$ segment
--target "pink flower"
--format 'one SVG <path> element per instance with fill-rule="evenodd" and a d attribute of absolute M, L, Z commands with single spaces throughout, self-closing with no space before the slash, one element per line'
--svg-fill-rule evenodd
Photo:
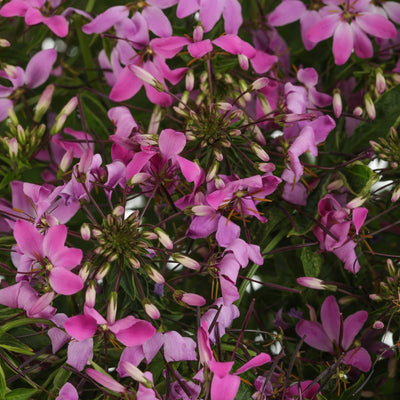
<path fill-rule="evenodd" d="M 350 365 L 356 367 L 365 373 L 371 369 L 371 360 L 367 351 L 362 347 L 357 347 L 353 344 L 356 335 L 361 329 L 368 317 L 367 311 L 359 311 L 347 317 L 344 321 L 334 296 L 328 296 L 323 303 L 321 309 L 321 319 L 322 323 L 312 321 L 302 320 L 296 325 L 296 331 L 299 336 L 304 337 L 305 343 L 315 348 L 338 356 L 343 355 L 343 364 Z"/>
<path fill-rule="evenodd" d="M 310 28 L 306 34 L 306 38 L 312 42 L 317 43 L 330 37 L 333 36 L 333 52 L 336 64 L 341 65 L 346 62 L 354 49 L 357 56 L 361 58 L 370 58 L 373 54 L 373 49 L 372 44 L 367 34 L 380 38 L 386 39 L 395 37 L 397 34 L 396 27 L 382 15 L 372 12 L 369 6 L 370 0 L 365 0 L 353 1 L 347 0 L 343 2 L 336 0 L 324 0 L 326 6 L 319 11 L 323 15 L 322 19 Z"/>
<path fill-rule="evenodd" d="M 66 295 L 70 295 L 76 293 L 82 289 L 83 285 L 82 279 L 70 271 L 81 262 L 82 256 L 82 250 L 77 248 L 69 248 L 64 245 L 67 235 L 67 229 L 65 225 L 57 225 L 50 227 L 44 236 L 39 233 L 30 223 L 19 219 L 15 224 L 14 231 L 14 236 L 17 242 L 17 249 L 18 255 L 12 259 L 17 265 L 18 270 L 21 274 L 26 273 L 31 273 L 32 269 L 38 266 L 45 270 L 45 278 L 56 293 Z M 22 275 L 22 277 L 33 276 L 31 275 Z M 20 274 L 20 280 L 22 279 Z"/>
<path fill-rule="evenodd" d="M 78 393 L 76 389 L 71 383 L 67 382 L 66 382 L 60 390 L 56 400 L 78 400 Z"/>

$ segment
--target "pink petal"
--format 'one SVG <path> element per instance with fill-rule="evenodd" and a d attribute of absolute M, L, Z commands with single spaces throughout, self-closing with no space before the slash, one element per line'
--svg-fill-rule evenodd
<path fill-rule="evenodd" d="M 392 1 L 386 1 L 382 3 L 382 6 L 391 20 L 392 20 L 398 24 L 400 24 L 400 4 L 396 2 Z"/>
<path fill-rule="evenodd" d="M 159 148 L 164 160 L 168 160 L 172 158 L 182 152 L 186 144 L 186 137 L 184 133 L 176 131 L 172 129 L 165 129 L 160 133 L 159 140 Z"/>
<path fill-rule="evenodd" d="M 328 296 L 323 303 L 321 309 L 321 313 L 320 311 L 322 325 L 324 330 L 331 341 L 335 341 L 339 346 L 340 326 L 340 312 L 339 307 L 334 296 Z"/>
<path fill-rule="evenodd" d="M 288 1 L 283 1 L 269 14 L 268 21 L 272 26 L 281 26 L 286 25 L 298 20 L 306 10 L 306 7 L 303 2 L 296 0 L 286 0 Z"/>
<path fill-rule="evenodd" d="M 47 232 L 43 241 L 43 248 L 46 256 L 50 256 L 64 249 L 64 244 L 66 240 L 67 236 L 67 227 L 64 225 L 56 225 L 51 227 Z"/>
<path fill-rule="evenodd" d="M 143 82 L 128 68 L 130 67 L 125 67 L 118 76 L 117 80 L 111 91 L 109 96 L 111 100 L 118 102 L 126 100 L 132 97 L 139 91 L 142 86 Z"/>
<path fill-rule="evenodd" d="M 324 17 L 319 21 L 310 29 L 306 33 L 306 38 L 312 42 L 317 43 L 331 37 L 334 33 L 337 26 L 340 21 L 340 15 L 336 14 L 330 15 Z"/>
<path fill-rule="evenodd" d="M 181 361 L 188 360 L 197 360 L 197 356 L 195 351 L 196 343 L 190 338 L 181 336 L 180 334 L 174 331 L 169 331 L 164 334 L 164 351 L 165 357 L 167 362 Z"/>
<path fill-rule="evenodd" d="M 221 216 L 218 222 L 218 226 L 216 236 L 217 241 L 219 245 L 224 247 L 229 245 L 232 241 L 240 236 L 240 227 L 236 224 L 226 218 Z"/>
<path fill-rule="evenodd" d="M 20 0 L 13 0 L 3 6 L 0 11 L 0 15 L 4 17 L 12 17 L 16 16 L 23 17 L 27 11 L 30 7 L 28 3 L 26 1 Z"/>
<path fill-rule="evenodd" d="M 82 279 L 67 269 L 60 267 L 55 267 L 50 272 L 49 281 L 51 286 L 55 292 L 65 295 L 70 295 L 74 294 L 78 292 L 82 289 L 84 285 Z"/>
<path fill-rule="evenodd" d="M 67 333 L 72 337 L 80 341 L 93 337 L 97 330 L 97 322 L 91 317 L 87 315 L 78 315 L 71 317 L 64 323 L 64 327 Z"/>
<path fill-rule="evenodd" d="M 199 1 L 200 0 L 180 0 L 178 4 L 177 11 L 176 13 L 177 17 L 181 19 L 186 17 L 194 13 L 200 8 Z"/>
<path fill-rule="evenodd" d="M 43 259 L 44 255 L 43 250 L 43 242 L 44 238 L 34 227 L 31 223 L 22 220 L 18 220 L 15 224 L 14 229 L 14 236 L 17 242 L 18 250 L 22 253 L 28 255 L 31 259 L 35 260 L 39 259 Z"/>
<path fill-rule="evenodd" d="M 136 323 L 128 329 L 121 330 L 117 333 L 115 335 L 120 342 L 126 346 L 132 346 L 142 344 L 146 341 L 153 336 L 156 330 L 148 321 L 140 321 Z"/>
<path fill-rule="evenodd" d="M 237 35 L 228 34 L 213 40 L 213 43 L 217 46 L 230 53 L 236 55 L 242 54 L 246 55 L 250 59 L 256 56 L 256 50 L 248 43 L 239 38 Z"/>
<path fill-rule="evenodd" d="M 86 371 L 87 375 L 88 375 L 94 380 L 112 391 L 117 393 L 121 393 L 125 392 L 125 388 L 119 383 L 110 376 L 91 368 L 87 368 Z"/>
<path fill-rule="evenodd" d="M 233 400 L 236 395 L 240 385 L 240 378 L 235 375 L 228 375 L 223 378 L 219 378 L 218 376 L 214 376 L 212 381 L 211 388 L 211 400 Z"/>
<path fill-rule="evenodd" d="M 161 10 L 161 9 L 157 7 L 148 6 L 143 9 L 142 14 L 146 21 L 149 29 L 151 31 L 156 35 L 160 37 L 170 37 L 172 34 L 172 28 L 171 24 L 169 20 Z"/>
<path fill-rule="evenodd" d="M 69 343 L 68 348 L 68 357 L 66 362 L 70 365 L 77 369 L 78 371 L 82 371 L 88 363 L 93 357 L 93 341 L 92 337 L 87 339 L 79 342 L 74 340 Z"/>
<path fill-rule="evenodd" d="M 353 32 L 351 27 L 349 23 L 345 22 L 340 22 L 335 31 L 333 38 L 333 53 L 335 58 L 335 62 L 337 65 L 341 65 L 345 63 L 351 55 L 353 48 Z"/>
<path fill-rule="evenodd" d="M 228 375 L 232 368 L 234 363 L 233 361 L 227 362 L 218 362 L 212 359 L 209 363 L 210 370 L 217 376 L 220 378 L 223 378 Z"/>
<path fill-rule="evenodd" d="M 40 23 L 44 21 L 45 18 L 38 9 L 34 8 L 29 8 L 26 13 L 25 16 L 25 23 L 28 25 L 35 25 Z"/>
<path fill-rule="evenodd" d="M 192 43 L 187 46 L 190 55 L 195 58 L 200 58 L 204 56 L 204 55 L 212 52 L 213 48 L 212 44 L 209 38 L 201 41 Z"/>
<path fill-rule="evenodd" d="M 29 62 L 26 68 L 25 73 L 25 84 L 30 88 L 35 88 L 39 86 L 45 82 L 48 78 L 50 74 L 54 64 L 57 58 L 57 54 L 56 50 L 52 49 L 46 49 L 48 50 L 43 50 L 35 54 Z"/>
<path fill-rule="evenodd" d="M 68 32 L 68 23 L 64 16 L 58 15 L 54 15 L 54 16 L 46 18 L 44 18 L 43 22 L 48 26 L 50 30 L 60 37 L 63 37 L 67 36 Z"/>
<path fill-rule="evenodd" d="M 365 349 L 361 347 L 349 351 L 344 358 L 343 362 L 346 364 L 351 365 L 359 369 L 364 372 L 368 372 L 371 368 L 372 363 L 371 360 L 370 356 L 366 349 Z"/>
<path fill-rule="evenodd" d="M 271 358 L 269 354 L 264 353 L 260 353 L 249 361 L 236 371 L 236 374 L 240 374 L 252 368 L 257 367 L 271 361 Z"/>
<path fill-rule="evenodd" d="M 60 388 L 59 394 L 56 400 L 78 400 L 78 393 L 76 389 L 71 383 L 67 382 L 66 382 L 61 389 Z"/>
<path fill-rule="evenodd" d="M 316 70 L 314 68 L 310 67 L 311 68 L 300 68 L 297 73 L 297 79 L 306 86 L 309 87 L 313 87 L 317 85 L 318 81 L 318 74 Z"/>
<path fill-rule="evenodd" d="M 356 234 L 358 234 L 360 229 L 364 223 L 367 215 L 368 213 L 368 209 L 363 207 L 359 207 L 354 209 L 353 208 L 352 217 L 353 222 L 356 232 Z"/>
<path fill-rule="evenodd" d="M 70 336 L 67 334 L 62 330 L 54 327 L 55 328 L 50 328 L 47 333 L 51 341 L 52 345 L 52 353 L 54 354 L 66 343 L 70 340 Z"/>
<path fill-rule="evenodd" d="M 356 244 L 353 240 L 348 240 L 344 245 L 340 247 L 333 250 L 333 252 L 340 260 L 344 262 L 344 268 L 349 271 L 355 274 L 360 270 L 360 265 L 358 261 L 357 256 L 355 250 Z"/>
<path fill-rule="evenodd" d="M 225 5 L 223 11 L 224 27 L 226 34 L 237 34 L 239 29 L 243 22 L 241 6 L 238 0 L 225 0 Z"/>
<path fill-rule="evenodd" d="M 296 324 L 296 330 L 297 334 L 301 337 L 305 337 L 305 343 L 319 350 L 328 352 L 332 353 L 334 349 L 331 341 L 326 334 L 320 323 L 304 320 L 302 320 Z"/>
<path fill-rule="evenodd" d="M 188 182 L 194 182 L 195 180 L 199 175 L 201 171 L 199 166 L 195 163 L 182 157 L 176 155 L 176 159 L 185 178 Z"/>
<path fill-rule="evenodd" d="M 8 109 L 13 109 L 13 101 L 6 98 L 0 98 L 0 122 L 7 118 L 8 116 Z"/>
<path fill-rule="evenodd" d="M 0 289 L 0 304 L 10 308 L 18 308 L 18 298 L 21 287 L 21 282 L 18 283 L 2 289 Z"/>
<path fill-rule="evenodd" d="M 272 66 L 274 64 L 278 61 L 278 57 L 274 55 L 270 55 L 260 50 L 256 49 L 256 53 L 255 57 L 251 58 L 250 62 L 253 68 L 256 73 L 261 74 L 267 72 Z"/>
<path fill-rule="evenodd" d="M 124 6 L 115 6 L 107 9 L 106 11 L 99 15 L 93 20 L 87 24 L 82 27 L 82 31 L 87 34 L 100 33 L 108 30 L 114 25 L 123 19 L 129 17 L 129 9 Z"/>
<path fill-rule="evenodd" d="M 152 40 L 150 44 L 151 48 L 155 51 L 157 55 L 161 55 L 164 58 L 173 58 L 176 54 L 180 52 L 185 45 L 191 43 L 189 39 L 185 37 L 173 36 L 169 36 L 162 38 L 156 38 Z"/>
<path fill-rule="evenodd" d="M 383 16 L 381 15 L 369 13 L 364 13 L 356 18 L 357 23 L 364 31 L 373 36 L 385 39 L 397 37 L 397 31 L 394 25 Z"/>
<path fill-rule="evenodd" d="M 310 28 L 311 29 L 321 18 L 320 14 L 317 11 L 313 10 L 312 11 L 308 11 L 302 15 L 301 20 L 300 18 L 301 28 L 301 34 L 305 49 L 309 51 L 313 49 L 316 45 L 316 43 L 309 40 L 306 35 L 306 34 Z"/>
<path fill-rule="evenodd" d="M 368 317 L 368 313 L 365 311 L 359 311 L 349 316 L 344 320 L 342 346 L 344 350 L 347 350 L 351 345 L 355 337 L 362 327 L 366 321 Z"/>
<path fill-rule="evenodd" d="M 354 45 L 354 49 L 357 56 L 361 58 L 369 58 L 373 56 L 373 48 L 372 44 L 370 40 L 361 28 L 355 23 L 352 24 L 353 31 Z"/>
<path fill-rule="evenodd" d="M 220 18 L 225 4 L 225 0 L 201 0 L 201 6 L 199 14 L 199 19 L 204 27 L 204 32 L 209 32 L 215 25 Z"/>

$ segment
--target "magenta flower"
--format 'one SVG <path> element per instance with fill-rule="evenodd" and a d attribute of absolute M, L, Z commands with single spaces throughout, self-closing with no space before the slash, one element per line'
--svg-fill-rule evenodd
<path fill-rule="evenodd" d="M 76 389 L 71 383 L 67 382 L 66 382 L 60 390 L 56 400 L 78 400 L 78 393 Z"/>
<path fill-rule="evenodd" d="M 346 62 L 354 49 L 357 56 L 361 58 L 370 58 L 373 54 L 373 49 L 372 44 L 367 34 L 380 38 L 386 39 L 395 37 L 397 33 L 395 26 L 382 15 L 372 12 L 369 5 L 371 1 L 367 0 L 352 1 L 348 0 L 343 2 L 338 0 L 324 0 L 325 6 L 319 11 L 323 16 L 321 20 L 311 27 L 306 34 L 306 38 L 312 42 L 317 43 L 333 36 L 333 52 L 336 64 L 341 65 Z"/>
<path fill-rule="evenodd" d="M 32 224 L 22 220 L 18 220 L 15 224 L 14 231 L 14 236 L 17 242 L 17 254 L 13 257 L 13 261 L 17 266 L 20 276 L 19 281 L 32 276 L 32 270 L 37 267 L 45 272 L 46 279 L 55 292 L 65 295 L 70 295 L 76 293 L 83 288 L 83 284 L 82 279 L 70 271 L 80 263 L 82 258 L 82 250 L 77 248 L 71 248 L 64 246 L 65 241 L 67 237 L 67 229 L 65 225 L 57 225 L 50 227 L 44 236 L 37 231 Z"/>
<path fill-rule="evenodd" d="M 347 317 L 344 321 L 338 305 L 334 296 L 328 296 L 323 303 L 321 309 L 321 323 L 312 321 L 302 320 L 296 324 L 296 331 L 299 336 L 304 337 L 305 343 L 317 349 L 339 356 L 344 355 L 343 364 L 354 366 L 364 372 L 370 371 L 371 366 L 371 359 L 367 351 L 362 347 L 358 347 L 354 344 L 354 340 L 357 334 L 361 329 L 368 317 L 367 311 L 359 311 Z"/>

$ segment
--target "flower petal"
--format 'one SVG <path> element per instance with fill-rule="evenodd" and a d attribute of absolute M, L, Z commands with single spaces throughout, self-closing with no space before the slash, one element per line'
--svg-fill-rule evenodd
<path fill-rule="evenodd" d="M 383 16 L 381 15 L 369 13 L 365 13 L 355 18 L 358 24 L 364 31 L 373 36 L 386 39 L 393 38 L 397 36 L 397 31 L 394 25 Z"/>
<path fill-rule="evenodd" d="M 340 15 L 336 14 L 332 14 L 334 15 L 329 15 L 324 17 L 319 21 L 311 28 L 305 34 L 306 38 L 312 42 L 317 43 L 331 37 L 334 33 L 337 26 L 340 21 Z"/>
<path fill-rule="evenodd" d="M 302 1 L 294 0 L 288 0 L 286 1 L 282 1 L 270 14 L 268 18 L 268 22 L 273 26 L 281 26 L 286 25 L 298 20 L 306 10 L 306 7 Z"/>
<path fill-rule="evenodd" d="M 74 294 L 78 292 L 82 289 L 84 285 L 82 279 L 77 275 L 65 268 L 59 267 L 54 267 L 50 272 L 49 281 L 51 286 L 55 292 L 61 294 L 66 295 L 70 295 Z"/>
<path fill-rule="evenodd" d="M 335 58 L 335 62 L 337 65 L 341 65 L 345 63 L 351 55 L 353 48 L 353 32 L 351 27 L 349 23 L 345 22 L 340 22 L 336 29 L 334 33 L 333 40 L 333 53 Z"/>
<path fill-rule="evenodd" d="M 260 353 L 249 361 L 236 371 L 236 374 L 240 374 L 252 368 L 262 365 L 271 361 L 271 358 L 269 354 L 265 353 Z"/>
<path fill-rule="evenodd" d="M 50 74 L 54 64 L 57 58 L 57 54 L 56 50 L 52 49 L 46 49 L 48 50 L 43 50 L 34 55 L 27 65 L 25 72 L 25 83 L 27 87 L 31 88 L 35 88 L 39 86 L 45 82 L 48 78 Z"/>
<path fill-rule="evenodd" d="M 351 365 L 359 369 L 364 372 L 368 372 L 370 369 L 372 364 L 370 356 L 366 349 L 362 347 L 355 349 L 348 352 L 344 358 L 343 362 L 346 364 Z"/>
<path fill-rule="evenodd" d="M 334 349 L 331 341 L 326 334 L 320 323 L 304 320 L 302 320 L 296 324 L 296 330 L 297 334 L 301 337 L 305 337 L 304 341 L 310 346 L 320 350 L 332 353 Z"/>
<path fill-rule="evenodd" d="M 96 332 L 97 328 L 97 324 L 95 320 L 91 317 L 86 315 L 78 315 L 71 317 L 65 322 L 64 327 L 67 333 L 71 336 L 79 341 L 83 341 L 84 340 L 92 337 Z"/>
<path fill-rule="evenodd" d="M 359 311 L 349 316 L 344 320 L 343 331 L 343 336 L 341 345 L 345 351 L 350 347 L 354 339 L 357 334 L 361 329 L 368 317 L 368 313 L 365 311 Z"/>
<path fill-rule="evenodd" d="M 321 320 L 323 328 L 325 332 L 331 341 L 335 341 L 339 346 L 340 326 L 340 312 L 339 307 L 334 296 L 328 296 L 323 303 L 321 309 Z"/>

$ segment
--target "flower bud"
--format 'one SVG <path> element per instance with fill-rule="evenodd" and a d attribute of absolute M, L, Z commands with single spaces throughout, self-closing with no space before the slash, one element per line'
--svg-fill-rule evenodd
<path fill-rule="evenodd" d="M 359 106 L 358 106 L 354 108 L 353 113 L 354 116 L 358 116 L 358 117 L 362 116 L 363 112 L 362 108 Z"/>
<path fill-rule="evenodd" d="M 309 288 L 319 290 L 326 290 L 327 288 L 326 284 L 321 280 L 317 278 L 311 277 L 301 277 L 296 279 L 296 282 L 300 285 Z"/>
<path fill-rule="evenodd" d="M 19 122 L 15 112 L 13 108 L 9 108 L 7 109 L 8 117 L 9 117 L 11 121 L 14 126 L 18 126 L 19 124 Z"/>
<path fill-rule="evenodd" d="M 36 123 L 40 122 L 40 121 L 49 108 L 55 88 L 54 84 L 49 84 L 43 92 L 37 104 L 33 118 Z"/>
<path fill-rule="evenodd" d="M 27 138 L 26 132 L 20 124 L 18 124 L 17 127 L 17 136 L 18 142 L 22 144 L 26 144 Z"/>
<path fill-rule="evenodd" d="M 128 68 L 141 80 L 145 83 L 148 84 L 156 89 L 156 90 L 160 92 L 164 92 L 165 91 L 165 87 L 163 83 L 159 81 L 151 74 L 146 70 L 136 65 L 135 65 L 130 64 Z"/>
<path fill-rule="evenodd" d="M 271 106 L 269 102 L 266 98 L 266 97 L 260 94 L 259 93 L 258 98 L 260 102 L 261 108 L 263 112 L 265 115 L 269 115 L 270 114 L 272 110 Z"/>
<path fill-rule="evenodd" d="M 17 139 L 14 137 L 9 140 L 8 147 L 9 151 L 9 155 L 12 160 L 17 158 L 18 152 L 19 147 Z"/>
<path fill-rule="evenodd" d="M 133 186 L 137 184 L 140 184 L 144 182 L 148 179 L 149 175 L 148 173 L 137 173 L 129 179 L 127 183 L 129 187 L 130 186 Z"/>
<path fill-rule="evenodd" d="M 186 72 L 185 81 L 185 87 L 188 92 L 190 92 L 193 90 L 194 84 L 194 73 L 192 69 L 189 69 L 187 73 Z"/>
<path fill-rule="evenodd" d="M 238 54 L 238 59 L 240 67 L 244 70 L 247 71 L 249 67 L 249 61 L 247 56 L 243 54 Z"/>
<path fill-rule="evenodd" d="M 198 262 L 191 258 L 185 255 L 183 255 L 179 253 L 173 253 L 172 256 L 173 259 L 177 262 L 190 269 L 194 270 L 198 270 L 200 269 L 200 265 Z"/>
<path fill-rule="evenodd" d="M 78 170 L 79 174 L 86 174 L 90 169 L 91 165 L 93 161 L 93 152 L 91 148 L 87 147 L 83 152 L 79 163 L 78 164 Z"/>
<path fill-rule="evenodd" d="M 9 47 L 11 45 L 9 41 L 5 39 L 1 38 L 0 41 L 0 47 Z"/>
<path fill-rule="evenodd" d="M 165 283 L 165 280 L 161 273 L 148 264 L 145 264 L 143 268 L 148 275 L 150 279 L 151 279 L 158 284 L 162 284 Z"/>
<path fill-rule="evenodd" d="M 372 329 L 376 329 L 379 330 L 384 328 L 384 323 L 382 321 L 376 320 L 378 321 L 375 321 L 372 327 L 374 328 Z"/>
<path fill-rule="evenodd" d="M 209 170 L 206 177 L 206 182 L 210 182 L 216 175 L 218 171 L 219 167 L 219 164 L 217 160 L 214 160 L 214 161 Z"/>
<path fill-rule="evenodd" d="M 65 123 L 67 118 L 67 114 L 59 114 L 61 115 L 57 116 L 56 120 L 52 128 L 51 129 L 50 134 L 54 136 L 55 135 L 60 132 L 63 127 Z"/>
<path fill-rule="evenodd" d="M 85 372 L 88 375 L 95 381 L 110 390 L 116 393 L 122 393 L 126 392 L 126 390 L 124 386 L 123 386 L 107 374 L 101 372 L 91 368 L 87 368 Z"/>
<path fill-rule="evenodd" d="M 378 68 L 376 75 L 376 88 L 378 93 L 381 94 L 385 91 L 386 87 L 386 82 L 381 70 L 379 69 Z"/>
<path fill-rule="evenodd" d="M 194 29 L 193 34 L 193 40 L 194 42 L 198 42 L 202 40 L 203 38 L 204 30 L 202 26 L 199 25 Z"/>
<path fill-rule="evenodd" d="M 88 224 L 87 223 L 83 223 L 81 226 L 80 231 L 82 239 L 86 241 L 90 240 L 91 234 L 90 228 Z"/>
<path fill-rule="evenodd" d="M 391 197 L 391 201 L 394 202 L 398 201 L 400 197 L 400 186 L 397 186 L 394 190 Z"/>
<path fill-rule="evenodd" d="M 60 116 L 64 115 L 68 116 L 74 111 L 78 104 L 78 100 L 77 96 L 73 96 L 75 97 L 72 97 L 59 113 L 57 118 Z"/>
<path fill-rule="evenodd" d="M 74 148 L 70 147 L 63 156 L 60 162 L 59 167 L 59 171 L 61 171 L 61 173 L 65 173 L 70 167 L 72 163 L 73 159 L 73 149 Z"/>
<path fill-rule="evenodd" d="M 119 205 L 117 206 L 113 209 L 112 214 L 113 216 L 120 217 L 124 216 L 125 212 L 125 208 L 123 206 Z"/>
<path fill-rule="evenodd" d="M 259 78 L 252 83 L 249 87 L 249 92 L 257 91 L 263 88 L 268 85 L 269 81 L 269 78 L 265 77 L 261 77 L 263 78 Z"/>
<path fill-rule="evenodd" d="M 96 282 L 92 281 L 91 281 L 88 286 L 85 294 L 85 305 L 92 308 L 95 306 L 96 298 Z"/>
<path fill-rule="evenodd" d="M 364 204 L 364 202 L 368 199 L 365 197 L 357 197 L 355 198 L 346 204 L 346 208 L 351 209 L 357 208 Z"/>
<path fill-rule="evenodd" d="M 270 158 L 266 152 L 261 146 L 254 142 L 252 142 L 250 146 L 252 150 L 258 158 L 265 162 L 268 162 Z"/>
<path fill-rule="evenodd" d="M 111 291 L 110 299 L 108 304 L 107 313 L 107 320 L 110 325 L 114 324 L 116 318 L 117 308 L 117 301 L 118 293 L 114 291 L 112 293 Z"/>
<path fill-rule="evenodd" d="M 201 307 L 205 305 L 206 304 L 206 300 L 202 296 L 192 293 L 183 293 L 180 300 L 184 303 L 185 303 L 191 306 L 196 306 Z"/>
<path fill-rule="evenodd" d="M 172 241 L 167 233 L 162 230 L 162 229 L 157 227 L 157 228 L 154 229 L 154 231 L 157 235 L 160 242 L 164 247 L 170 250 L 173 249 L 174 246 Z"/>
<path fill-rule="evenodd" d="M 191 213 L 192 214 L 198 216 L 211 216 L 215 215 L 216 212 L 215 209 L 210 206 L 206 205 L 196 205 L 198 206 L 194 206 L 190 207 Z"/>
<path fill-rule="evenodd" d="M 85 262 L 83 266 L 79 271 L 79 276 L 82 280 L 84 282 L 86 281 L 89 275 L 91 267 L 91 263 L 88 261 L 86 262 Z"/>
<path fill-rule="evenodd" d="M 121 367 L 131 378 L 147 387 L 148 388 L 152 388 L 153 386 L 152 382 L 148 379 L 147 379 L 142 371 L 133 364 L 127 361 L 121 361 L 120 363 Z"/>
<path fill-rule="evenodd" d="M 334 114 L 336 118 L 339 118 L 342 112 L 342 101 L 340 91 L 339 89 L 335 89 L 333 92 L 333 98 L 332 102 L 333 106 Z"/>
<path fill-rule="evenodd" d="M 376 118 L 376 112 L 374 104 L 369 94 L 368 93 L 364 96 L 364 100 L 367 113 L 370 119 L 372 120 Z"/>
<path fill-rule="evenodd" d="M 107 262 L 99 269 L 95 277 L 96 282 L 97 281 L 102 279 L 106 276 L 109 271 L 111 266 L 110 263 Z"/>
<path fill-rule="evenodd" d="M 144 303 L 144 309 L 147 315 L 151 318 L 156 320 L 160 318 L 160 313 L 156 306 L 148 301 Z"/>

